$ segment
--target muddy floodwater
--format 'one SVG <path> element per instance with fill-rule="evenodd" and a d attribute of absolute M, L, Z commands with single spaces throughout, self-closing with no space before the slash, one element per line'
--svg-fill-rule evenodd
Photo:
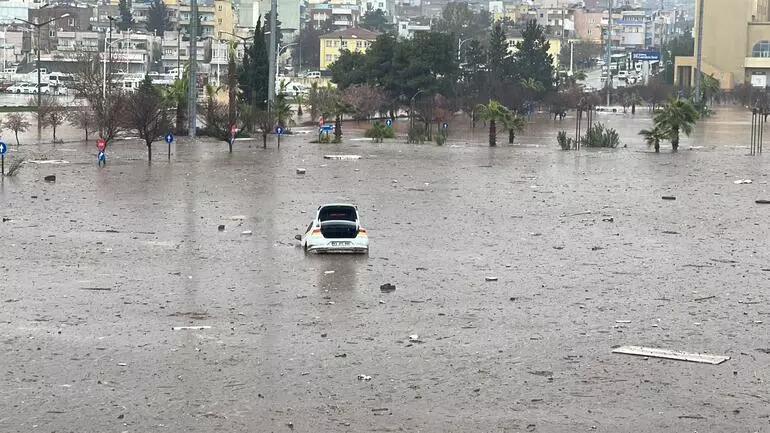
<path fill-rule="evenodd" d="M 97 168 L 94 143 L 76 142 L 79 132 L 62 128 L 65 144 L 11 145 L 5 165 L 22 155 L 34 160 L 0 184 L 0 432 L 519 432 L 770 432 L 770 294 L 770 206 L 754 202 L 769 199 L 768 156 L 748 157 L 750 115 L 734 109 L 723 109 L 699 126 L 678 154 L 650 152 L 635 133 L 650 126 L 649 115 L 598 114 L 598 119 L 619 130 L 625 148 L 560 152 L 554 139 L 559 128 L 574 134 L 574 118 L 530 124 L 511 147 L 501 133 L 499 148 L 487 148 L 485 131 L 452 124 L 447 145 L 405 145 L 401 139 L 375 144 L 362 140 L 353 123 L 341 145 L 310 144 L 312 133 L 284 137 L 279 150 L 272 136 L 266 151 L 255 141 L 239 141 L 230 155 L 224 142 L 178 140 L 169 163 L 165 144 L 156 143 L 151 166 L 141 142 L 118 140 L 108 148 L 106 168 Z M 372 246 L 369 256 L 306 256 L 293 238 L 308 225 L 318 205 L 329 202 L 357 203 Z M 714 365 L 611 353 L 622 344 L 728 356 L 726 363 Z M 359 160 L 324 160 L 327 154 L 358 154 Z M 381 292 L 384 283 L 394 283 L 396 291 Z"/>

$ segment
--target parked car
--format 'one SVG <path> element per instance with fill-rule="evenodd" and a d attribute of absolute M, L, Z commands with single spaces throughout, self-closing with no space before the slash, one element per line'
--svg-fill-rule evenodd
<path fill-rule="evenodd" d="M 620 70 L 617 75 L 620 80 L 626 80 L 628 76 L 628 72 L 625 70 Z"/>
<path fill-rule="evenodd" d="M 305 252 L 328 253 L 368 253 L 369 249 L 368 231 L 361 226 L 357 206 L 350 204 L 326 204 L 318 207 L 316 216 L 306 229 L 304 235 L 296 235 L 295 239 L 299 240 Z"/>
<path fill-rule="evenodd" d="M 12 86 L 8 87 L 8 93 L 27 93 L 31 92 L 29 87 L 33 85 L 30 83 L 17 83 Z"/>

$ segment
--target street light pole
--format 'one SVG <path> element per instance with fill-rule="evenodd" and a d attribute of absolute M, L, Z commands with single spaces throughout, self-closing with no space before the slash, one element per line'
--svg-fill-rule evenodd
<path fill-rule="evenodd" d="M 37 78 L 37 85 L 36 89 L 37 97 L 37 107 L 38 121 L 37 120 L 38 135 L 39 139 L 42 127 L 42 124 L 39 118 L 41 102 L 41 72 L 40 61 L 41 28 L 59 19 L 65 18 L 71 16 L 68 12 L 59 17 L 50 19 L 42 23 L 34 22 L 34 23 L 23 19 L 17 18 L 17 20 L 28 24 L 36 28 L 37 32 L 37 54 L 36 58 Z"/>
<path fill-rule="evenodd" d="M 608 24 L 606 56 L 607 60 L 606 62 L 608 75 L 607 76 L 607 105 L 609 108 L 610 102 L 610 94 L 612 83 L 611 58 L 612 46 L 612 18 L 613 0 L 609 0 L 608 3 L 609 7 L 608 14 Z"/>
<path fill-rule="evenodd" d="M 197 100 L 197 59 L 198 9 L 197 0 L 191 0 L 190 39 L 190 57 L 188 87 L 188 133 L 191 138 L 195 138 L 196 134 Z"/>
<path fill-rule="evenodd" d="M 474 38 L 468 38 L 466 39 L 458 39 L 457 59 L 458 63 L 460 63 L 461 59 L 461 48 L 464 43 L 469 41 L 473 39 Z"/>
<path fill-rule="evenodd" d="M 271 0 L 270 21 L 269 53 L 268 90 L 268 111 L 274 102 L 277 70 L 276 60 L 277 60 L 276 52 L 277 44 L 277 0 Z"/>
<path fill-rule="evenodd" d="M 695 101 L 700 102 L 702 88 L 702 79 L 701 75 L 702 61 L 703 26 L 704 8 L 704 4 L 705 0 L 698 0 L 698 14 L 697 37 L 696 67 L 695 78 L 695 86 L 696 90 Z"/>

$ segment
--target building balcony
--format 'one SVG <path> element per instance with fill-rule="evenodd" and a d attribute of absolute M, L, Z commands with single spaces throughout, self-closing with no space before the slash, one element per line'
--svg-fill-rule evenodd
<path fill-rule="evenodd" d="M 770 57 L 746 57 L 744 61 L 744 68 L 759 69 L 770 69 Z"/>

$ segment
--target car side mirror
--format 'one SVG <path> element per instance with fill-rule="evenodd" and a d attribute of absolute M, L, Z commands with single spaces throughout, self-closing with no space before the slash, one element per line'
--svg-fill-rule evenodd
<path fill-rule="evenodd" d="M 302 235 L 298 234 L 296 236 L 295 234 L 295 239 L 301 241 L 302 239 Z"/>

